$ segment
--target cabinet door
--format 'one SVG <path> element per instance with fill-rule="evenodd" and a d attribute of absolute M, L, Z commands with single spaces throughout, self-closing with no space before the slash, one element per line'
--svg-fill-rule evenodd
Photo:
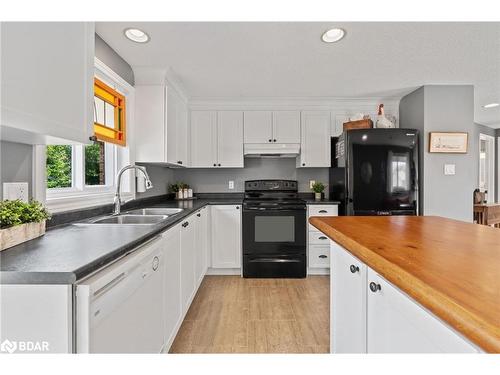
<path fill-rule="evenodd" d="M 301 167 L 330 167 L 331 162 L 330 157 L 331 152 L 330 129 L 330 112 L 326 111 L 303 111 L 301 115 L 301 151 L 299 165 Z"/>
<path fill-rule="evenodd" d="M 206 207 L 200 210 L 196 215 L 196 241 L 195 264 L 195 278 L 197 287 L 201 283 L 206 273 L 207 269 L 208 243 L 208 220 Z"/>
<path fill-rule="evenodd" d="M 165 296 L 164 300 L 165 304 L 165 343 L 168 349 L 174 339 L 181 322 L 182 314 L 181 285 L 181 252 L 180 226 L 178 225 L 163 233 L 164 253 L 165 264 L 164 282 Z"/>
<path fill-rule="evenodd" d="M 196 237 L 196 221 L 193 215 L 181 223 L 181 291 L 183 310 L 183 314 L 187 311 L 194 296 L 196 287 L 195 278 Z"/>
<path fill-rule="evenodd" d="M 217 125 L 216 121 L 217 115 L 215 111 L 192 111 L 191 114 L 191 167 L 197 167 L 201 168 L 210 167 L 215 167 L 217 163 Z"/>
<path fill-rule="evenodd" d="M 89 143 L 89 138 L 93 133 L 93 88 L 94 66 L 94 23 L 88 22 L 1 22 L 1 29 L 1 114 L 2 139 L 15 142 L 39 144 L 51 141 L 50 136 L 83 143 Z"/>
<path fill-rule="evenodd" d="M 177 92 L 173 89 L 169 87 L 166 87 L 166 121 L 167 125 L 166 129 L 166 140 L 167 142 L 165 160 L 169 163 L 184 166 L 188 166 L 188 148 L 187 143 L 188 139 L 187 114 L 187 106 Z"/>
<path fill-rule="evenodd" d="M 368 353 L 472 353 L 478 351 L 475 347 L 435 316 L 419 305 L 372 270 L 368 268 L 367 290 L 368 288 L 367 345 Z M 370 289 L 370 283 L 373 283 L 375 292 Z"/>
<path fill-rule="evenodd" d="M 280 143 L 300 143 L 300 111 L 274 111 L 273 114 L 273 142 Z"/>
<path fill-rule="evenodd" d="M 332 259 L 331 268 L 331 341 L 331 351 L 335 353 L 366 353 L 366 283 L 367 267 L 360 261 L 349 253 L 339 245 L 332 241 L 330 251 Z"/>
<path fill-rule="evenodd" d="M 211 207 L 212 218 L 211 222 L 212 232 L 212 268 L 241 268 L 241 205 L 215 205 Z"/>
<path fill-rule="evenodd" d="M 165 102 L 165 88 L 161 85 L 135 85 L 135 121 L 138 125 L 139 129 L 135 132 L 136 158 L 137 162 L 155 162 L 160 163 L 165 162 L 166 152 L 165 146 L 166 142 L 166 130 L 164 114 Z"/>
<path fill-rule="evenodd" d="M 217 165 L 220 167 L 227 167 L 231 168 L 244 166 L 243 153 L 243 112 L 239 111 L 221 111 L 217 113 L 218 162 Z"/>
<path fill-rule="evenodd" d="M 272 142 L 273 138 L 272 129 L 272 111 L 244 111 L 244 143 L 268 143 Z"/>

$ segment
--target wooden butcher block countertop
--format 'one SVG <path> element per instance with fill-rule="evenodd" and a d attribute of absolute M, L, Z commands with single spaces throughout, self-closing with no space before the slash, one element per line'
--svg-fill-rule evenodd
<path fill-rule="evenodd" d="M 500 353 L 500 229 L 438 217 L 428 216 L 420 217 L 410 216 L 375 217 L 349 216 L 351 217 L 313 217 L 309 219 L 310 223 L 346 249 L 382 276 L 402 290 L 473 342 L 487 352 Z"/>

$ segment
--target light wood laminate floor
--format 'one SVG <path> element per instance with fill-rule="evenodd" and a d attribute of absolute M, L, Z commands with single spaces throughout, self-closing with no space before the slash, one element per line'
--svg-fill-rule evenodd
<path fill-rule="evenodd" d="M 310 276 L 305 279 L 245 279 L 238 276 L 206 276 L 202 283 L 171 348 L 170 353 L 329 353 L 329 276 Z"/>

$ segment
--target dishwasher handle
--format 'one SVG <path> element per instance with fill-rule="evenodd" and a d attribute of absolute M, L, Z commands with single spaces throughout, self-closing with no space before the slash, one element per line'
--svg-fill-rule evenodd
<path fill-rule="evenodd" d="M 123 272 L 122 273 L 100 288 L 93 293 L 93 297 L 96 298 L 104 294 L 109 290 L 111 289 L 125 279 L 127 273 Z"/>

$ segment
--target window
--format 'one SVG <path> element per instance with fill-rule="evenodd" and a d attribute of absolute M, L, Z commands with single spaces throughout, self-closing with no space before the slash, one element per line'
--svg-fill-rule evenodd
<path fill-rule="evenodd" d="M 94 81 L 94 127 L 95 139 L 115 144 L 122 146 L 126 145 L 125 97 L 103 82 L 96 78 Z"/>
<path fill-rule="evenodd" d="M 46 165 L 47 187 L 49 193 L 55 191 L 60 193 L 69 192 L 79 192 L 87 190 L 94 191 L 100 187 L 100 191 L 112 189 L 114 183 L 116 146 L 108 143 L 97 141 L 90 145 L 50 145 L 46 147 Z"/>

